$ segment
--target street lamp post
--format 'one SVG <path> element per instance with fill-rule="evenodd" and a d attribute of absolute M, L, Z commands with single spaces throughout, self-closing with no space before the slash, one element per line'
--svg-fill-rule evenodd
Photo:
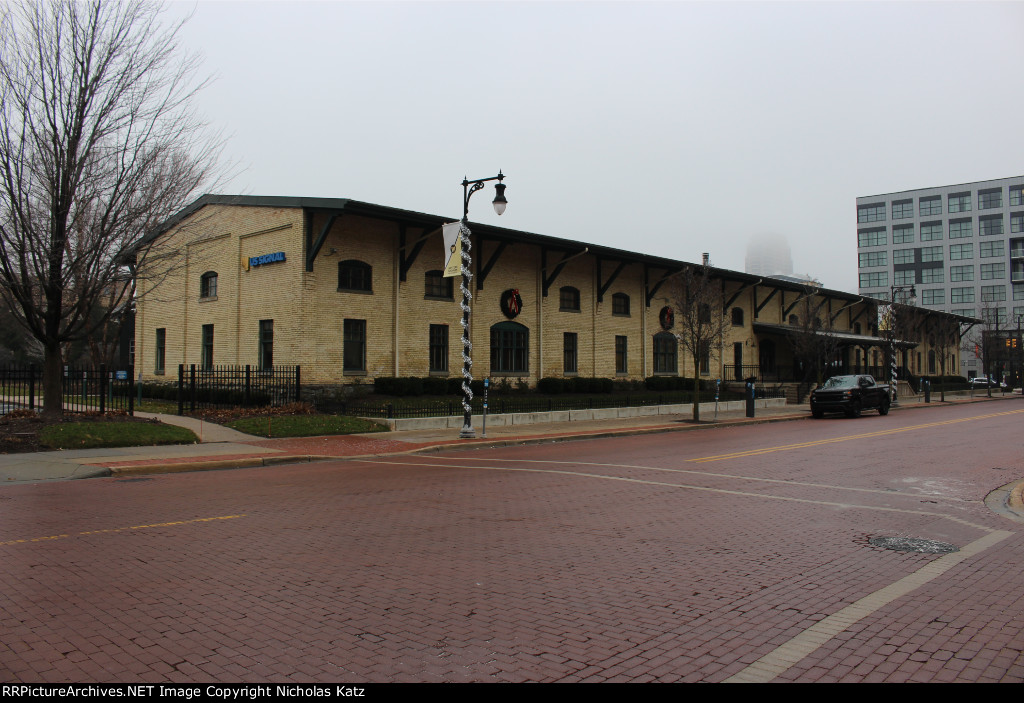
<path fill-rule="evenodd" d="M 890 350 L 890 382 L 891 404 L 898 404 L 898 381 L 897 374 L 898 366 L 896 352 L 896 293 L 909 291 L 908 303 L 912 306 L 916 304 L 916 288 L 912 285 L 892 285 L 891 290 L 889 320 Z"/>
<path fill-rule="evenodd" d="M 486 182 L 497 180 L 495 187 L 496 194 L 492 203 L 496 213 L 500 216 L 505 210 L 507 203 L 504 193 L 506 187 L 502 182 L 504 176 L 499 169 L 499 174 L 495 177 L 473 180 L 464 179 L 462 183 L 464 190 L 464 211 L 460 229 L 461 257 L 461 283 L 460 288 L 462 295 L 461 307 L 463 314 L 460 323 L 463 329 L 462 341 L 463 345 L 463 380 L 462 384 L 463 396 L 464 424 L 458 437 L 465 439 L 475 438 L 475 432 L 472 423 L 471 401 L 473 396 L 470 384 L 472 380 L 472 345 L 470 339 L 470 317 L 471 311 L 470 302 L 472 295 L 470 291 L 471 272 L 470 239 L 470 230 L 468 226 L 468 212 L 470 197 L 477 191 L 483 188 Z"/>

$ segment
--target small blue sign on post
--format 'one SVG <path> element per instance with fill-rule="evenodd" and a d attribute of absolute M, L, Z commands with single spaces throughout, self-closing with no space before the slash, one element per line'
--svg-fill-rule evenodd
<path fill-rule="evenodd" d="M 123 370 L 115 370 L 115 376 L 116 380 L 123 381 L 127 380 L 128 376 L 127 375 L 127 371 Z"/>

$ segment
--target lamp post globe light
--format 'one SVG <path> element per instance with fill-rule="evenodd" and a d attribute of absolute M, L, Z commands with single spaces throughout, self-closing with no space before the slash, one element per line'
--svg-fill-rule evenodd
<path fill-rule="evenodd" d="M 896 306 L 897 302 L 896 293 L 909 291 L 909 296 L 905 299 L 910 306 L 916 305 L 916 288 L 912 285 L 892 285 L 891 290 L 889 317 L 890 353 L 890 381 L 891 403 L 898 404 L 898 380 L 897 376 L 898 366 L 896 351 L 896 327 L 897 311 Z"/>
<path fill-rule="evenodd" d="M 462 294 L 461 307 L 463 314 L 460 323 L 463 329 L 462 341 L 463 345 L 463 368 L 462 377 L 464 423 L 459 435 L 460 440 L 475 438 L 475 432 L 472 423 L 471 401 L 473 396 L 470 384 L 472 380 L 472 346 L 469 335 L 470 331 L 471 298 L 470 285 L 471 275 L 470 236 L 471 232 L 468 226 L 468 217 L 469 201 L 473 194 L 484 187 L 484 183 L 496 180 L 495 189 L 496 193 L 492 204 L 496 213 L 500 216 L 504 213 L 507 203 L 504 193 L 506 186 L 502 183 L 504 176 L 499 169 L 499 174 L 493 177 L 474 180 L 464 179 L 462 183 L 464 190 L 464 211 L 459 234 L 461 246 L 461 282 L 460 289 Z"/>

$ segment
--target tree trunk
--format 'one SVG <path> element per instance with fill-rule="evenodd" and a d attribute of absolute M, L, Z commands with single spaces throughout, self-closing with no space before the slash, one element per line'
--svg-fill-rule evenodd
<path fill-rule="evenodd" d="M 700 411 L 699 407 L 700 403 L 700 388 L 699 371 L 695 373 L 694 382 L 693 405 L 693 420 L 698 423 L 700 419 Z M 695 363 L 698 364 L 700 363 L 695 358 Z"/>
<path fill-rule="evenodd" d="M 60 344 L 53 342 L 45 344 L 44 351 L 43 388 L 43 416 L 49 418 L 60 418 L 63 413 L 63 364 Z"/>

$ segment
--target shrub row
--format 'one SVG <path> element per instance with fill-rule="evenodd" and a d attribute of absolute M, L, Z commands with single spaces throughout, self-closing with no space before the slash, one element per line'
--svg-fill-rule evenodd
<path fill-rule="evenodd" d="M 681 377 L 648 377 L 645 381 L 629 380 L 615 380 L 607 378 L 572 377 L 545 377 L 538 381 L 536 391 L 544 395 L 557 395 L 566 393 L 589 394 L 609 394 L 615 392 L 632 392 L 644 390 L 659 392 L 693 390 L 693 379 Z M 415 377 L 379 377 L 374 379 L 374 393 L 381 395 L 400 397 L 428 395 L 433 396 L 462 395 L 461 378 Z M 525 393 L 530 390 L 525 379 L 500 378 L 491 380 L 490 389 L 491 394 Z M 475 397 L 484 393 L 483 379 L 474 379 L 470 385 Z M 702 380 L 700 386 L 702 391 L 714 391 L 715 381 Z"/>

